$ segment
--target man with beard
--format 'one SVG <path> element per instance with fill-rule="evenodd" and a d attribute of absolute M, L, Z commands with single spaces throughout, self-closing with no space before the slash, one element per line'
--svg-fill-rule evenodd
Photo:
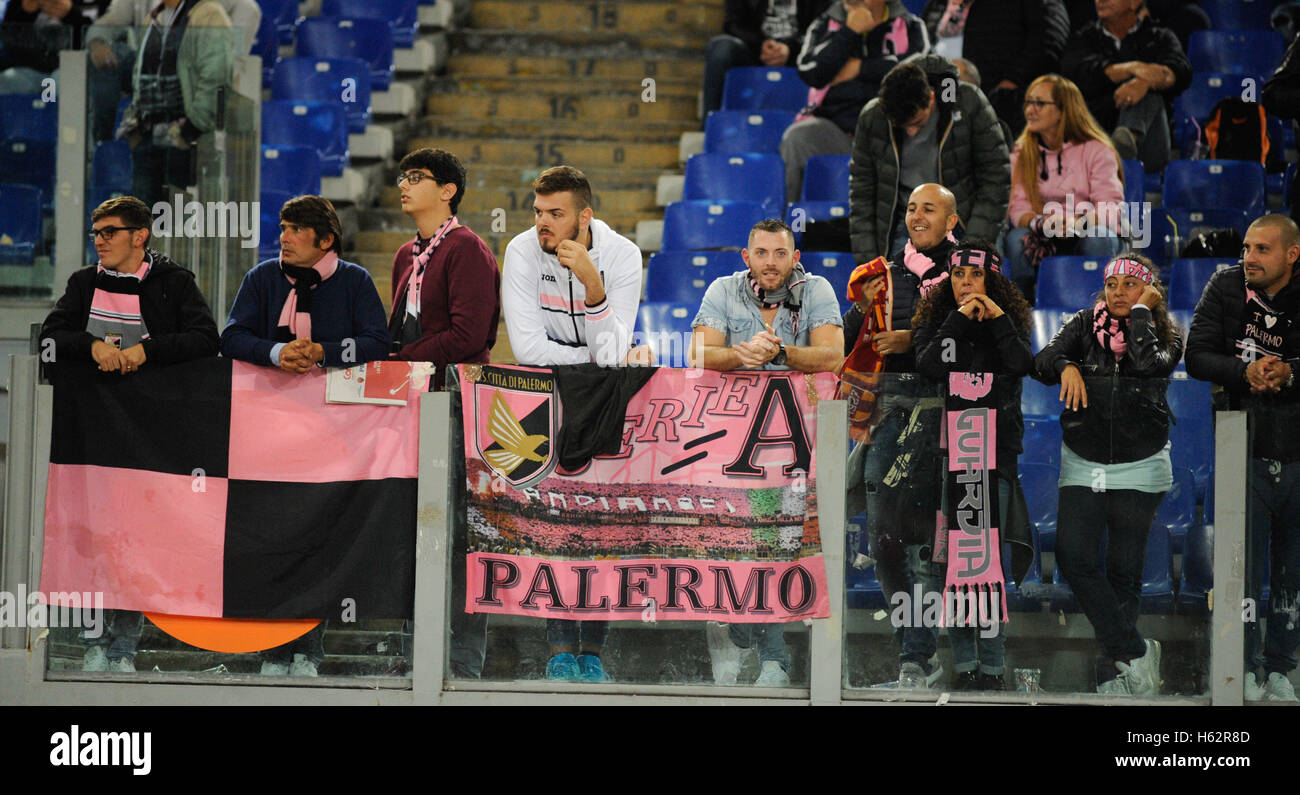
<path fill-rule="evenodd" d="M 591 187 L 583 172 L 570 166 L 556 166 L 543 171 L 533 182 L 536 228 L 520 233 L 507 246 L 503 265 L 502 304 L 511 348 L 519 364 L 537 366 L 595 363 L 607 367 L 623 364 L 650 364 L 649 348 L 631 346 L 641 292 L 642 256 L 636 245 L 593 216 Z M 606 676 L 600 656 L 608 631 L 608 622 L 547 619 L 547 636 L 552 652 L 546 668 L 547 679 L 586 682 L 605 682 Z"/>

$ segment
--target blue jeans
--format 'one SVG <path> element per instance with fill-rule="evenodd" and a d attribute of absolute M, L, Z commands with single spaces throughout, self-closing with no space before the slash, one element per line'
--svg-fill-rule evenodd
<path fill-rule="evenodd" d="M 728 35 L 718 35 L 708 42 L 703 83 L 704 111 L 705 120 L 711 111 L 720 110 L 722 103 L 726 71 L 733 67 L 762 65 L 760 59 L 738 38 Z"/>
<path fill-rule="evenodd" d="M 1123 489 L 1099 492 L 1080 485 L 1060 488 L 1056 550 L 1056 561 L 1093 628 L 1099 643 L 1111 661 L 1129 661 L 1146 654 L 1145 641 L 1136 628 L 1140 602 L 1143 568 L 1148 535 L 1165 494 Z M 1116 669 L 1111 665 L 1098 672 L 1102 682 L 1114 677 Z"/>
<path fill-rule="evenodd" d="M 1034 299 L 1037 269 L 1024 259 L 1024 237 L 1029 231 L 1028 227 L 1014 227 L 1005 234 L 1003 246 L 1003 252 L 1008 276 L 1032 303 Z M 1123 248 L 1123 240 L 1108 229 L 1103 228 L 1091 231 L 1105 232 L 1106 236 L 1098 237 L 1092 236 L 1072 239 L 1077 241 L 1074 251 L 1074 255 L 1085 256 L 1107 260 L 1118 254 Z"/>
<path fill-rule="evenodd" d="M 103 631 L 98 638 L 85 639 L 86 647 L 106 647 L 106 655 L 110 662 L 122 659 L 133 660 L 136 654 L 139 640 L 142 634 L 144 625 L 144 614 L 138 611 L 116 610 L 105 610 Z"/>
<path fill-rule="evenodd" d="M 579 621 L 560 619 L 547 619 L 546 624 L 547 642 L 553 647 L 568 647 L 574 649 L 574 653 L 581 653 L 584 648 L 599 650 L 603 647 L 608 634 L 609 621 Z"/>
<path fill-rule="evenodd" d="M 1267 628 L 1264 633 L 1262 655 L 1260 649 L 1261 633 L 1258 619 L 1266 616 L 1258 613 L 1256 621 L 1247 622 L 1245 649 L 1246 672 L 1288 674 L 1297 667 L 1296 651 L 1300 644 L 1300 505 L 1300 461 L 1283 464 L 1252 458 L 1249 483 L 1251 498 L 1248 508 L 1246 596 L 1259 604 L 1265 565 L 1270 573 L 1270 593 Z"/>
<path fill-rule="evenodd" d="M 995 676 L 1002 676 L 1005 672 L 1005 629 L 1001 623 L 995 623 L 996 634 L 991 637 L 983 637 L 984 628 L 980 626 L 954 626 L 949 628 L 948 633 L 953 655 L 954 671 L 960 673 L 975 671 Z M 1003 522 L 1010 514 L 1011 486 L 1005 478 L 998 477 L 999 497 L 999 516 Z M 1006 530 L 999 528 L 1000 541 Z"/>
<path fill-rule="evenodd" d="M 771 624 L 728 624 L 730 640 L 741 648 L 757 648 L 760 662 L 775 661 L 779 663 L 782 669 L 788 673 L 791 665 L 791 657 L 786 648 L 783 623 Z"/>

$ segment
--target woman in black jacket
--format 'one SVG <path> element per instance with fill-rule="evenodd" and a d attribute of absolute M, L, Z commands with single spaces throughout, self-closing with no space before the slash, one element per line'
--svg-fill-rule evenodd
<path fill-rule="evenodd" d="M 1167 378 L 1181 358 L 1183 343 L 1165 308 L 1164 292 L 1149 259 L 1126 252 L 1108 263 L 1104 271 L 1105 285 L 1093 307 L 1083 309 L 1070 319 L 1035 359 L 1035 377 L 1046 384 L 1061 384 L 1063 446 L 1058 511 L 1056 562 L 1077 597 L 1108 658 L 1114 662 L 1098 671 L 1098 693 L 1156 695 L 1159 687 L 1160 643 L 1143 638 L 1136 628 L 1146 544 L 1152 522 L 1172 479 L 1169 446 L 1169 409 L 1166 400 Z"/>
<path fill-rule="evenodd" d="M 1013 502 L 1024 499 L 1016 494 L 1017 459 L 1022 449 L 1023 421 L 1020 408 L 1020 378 L 1032 371 L 1033 357 L 1029 347 L 1030 309 L 1022 293 L 1002 273 L 1002 260 L 992 242 L 969 237 L 953 249 L 949 259 L 950 278 L 927 294 L 920 304 L 912 323 L 917 369 L 926 376 L 944 382 L 949 372 L 975 372 L 995 374 L 993 387 L 997 410 L 997 471 L 1000 516 L 1008 535 Z M 999 690 L 1003 688 L 1004 660 L 1004 636 L 1000 629 L 991 637 L 984 637 L 976 627 L 955 626 L 948 629 L 957 676 L 952 687 L 959 690 Z"/>

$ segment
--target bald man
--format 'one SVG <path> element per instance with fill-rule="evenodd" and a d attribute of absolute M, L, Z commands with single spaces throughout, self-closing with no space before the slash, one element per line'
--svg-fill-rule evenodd
<path fill-rule="evenodd" d="M 863 464 L 861 484 L 867 515 L 867 555 L 875 560 L 876 573 L 891 607 L 917 597 L 916 585 L 924 592 L 942 590 L 943 572 L 920 558 L 932 539 L 937 496 L 933 505 L 904 507 L 899 478 L 908 465 L 894 466 L 901 453 L 918 450 L 899 438 L 921 417 L 914 415 L 919 396 L 915 380 L 897 377 L 916 371 L 912 347 L 911 319 L 922 296 L 948 278 L 947 258 L 955 242 L 951 234 L 959 222 L 954 194 L 940 184 L 924 183 L 910 193 L 904 218 L 909 241 L 890 263 L 889 287 L 882 276 L 868 283 L 866 301 L 851 308 L 844 316 L 846 355 L 857 345 L 872 345 L 885 359 L 885 378 L 881 380 L 871 444 L 855 458 Z M 895 636 L 901 645 L 899 678 L 894 686 L 907 689 L 930 689 L 943 673 L 937 659 L 937 626 L 895 626 Z M 859 340 L 869 301 L 879 289 L 888 289 L 889 329 Z M 926 457 L 915 454 L 906 460 L 914 466 Z M 920 611 L 890 611 L 894 615 L 917 615 Z M 926 433 L 906 437 L 916 441 Z"/>

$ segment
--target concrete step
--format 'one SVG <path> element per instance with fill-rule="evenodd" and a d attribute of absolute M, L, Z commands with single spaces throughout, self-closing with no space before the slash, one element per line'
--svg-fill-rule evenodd
<path fill-rule="evenodd" d="M 491 53 L 456 52 L 450 58 L 446 67 L 449 75 L 516 76 L 577 78 L 588 77 L 619 81 L 639 81 L 645 77 L 653 77 L 660 81 L 675 81 L 690 82 L 698 88 L 702 82 L 704 67 L 704 57 L 686 58 L 674 56 L 619 59 L 592 57 L 553 57 Z"/>
<path fill-rule="evenodd" d="M 498 52 L 519 55 L 548 55 L 564 57 L 598 57 L 623 58 L 633 61 L 645 61 L 648 51 L 676 51 L 681 58 L 697 59 L 703 64 L 708 38 L 721 32 L 721 18 L 718 25 L 709 31 L 685 33 L 675 32 L 660 32 L 652 28 L 625 32 L 609 31 L 590 32 L 582 30 L 522 32 L 517 29 L 481 28 L 462 30 L 452 36 L 452 52 Z"/>
<path fill-rule="evenodd" d="M 417 134 L 434 138 L 455 137 L 525 138 L 545 136 L 557 139 L 611 140 L 626 141 L 678 141 L 682 135 L 698 128 L 698 120 L 651 121 L 641 120 L 634 124 L 618 121 L 602 121 L 563 119 L 504 119 L 425 117 Z M 443 142 L 442 147 L 455 150 L 457 142 Z"/>
<path fill-rule="evenodd" d="M 666 2 L 655 0 L 589 2 L 585 0 L 550 0 L 545 3 L 527 0 L 474 0 L 470 18 L 472 27 L 511 29 L 544 34 L 550 33 L 615 34 L 622 32 L 633 34 L 643 31 L 703 35 L 720 31 L 723 23 L 723 10 L 720 6 L 694 3 Z"/>
<path fill-rule="evenodd" d="M 439 78 L 434 84 L 434 90 L 463 93 L 484 91 L 496 93 L 524 92 L 529 93 L 552 91 L 559 85 L 566 94 L 596 94 L 614 91 L 637 93 L 645 102 L 651 98 L 678 97 L 694 98 L 701 90 L 699 82 L 642 76 L 612 78 L 596 77 L 565 78 L 559 81 L 549 76 L 508 76 L 467 74 Z"/>
<path fill-rule="evenodd" d="M 502 207 L 508 212 L 527 211 L 533 199 L 532 191 L 527 185 L 519 187 L 498 186 L 474 188 L 472 194 L 467 186 L 465 208 Z M 606 189 L 593 195 L 593 208 L 599 217 L 602 211 L 607 208 L 625 213 L 639 211 L 652 214 L 656 208 L 656 191 L 649 188 Z M 394 186 L 383 188 L 378 201 L 378 207 L 400 211 L 400 190 Z"/>
<path fill-rule="evenodd" d="M 542 138 L 529 140 L 493 140 L 483 139 L 457 148 L 457 154 L 469 171 L 479 164 L 504 163 L 535 166 L 540 169 L 568 163 L 581 164 L 581 168 L 612 168 L 627 167 L 637 169 L 671 168 L 678 166 L 678 145 L 671 143 L 618 142 L 599 141 L 591 142 Z M 445 143 L 447 139 L 413 139 L 409 144 L 411 149 Z"/>
<path fill-rule="evenodd" d="M 426 112 L 431 115 L 465 118 L 542 119 L 597 121 L 608 122 L 618 120 L 634 125 L 643 121 L 694 121 L 698 119 L 698 103 L 695 97 L 657 96 L 655 102 L 643 102 L 639 93 L 619 92 L 589 96 L 553 91 L 523 93 L 498 93 L 478 92 L 430 94 L 426 104 Z"/>

